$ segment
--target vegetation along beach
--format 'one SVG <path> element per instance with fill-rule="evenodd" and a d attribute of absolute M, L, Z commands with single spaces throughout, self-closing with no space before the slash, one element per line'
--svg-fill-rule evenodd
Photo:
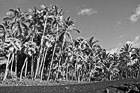
<path fill-rule="evenodd" d="M 100 41 L 95 38 L 96 36 L 83 37 L 78 34 L 82 32 L 79 28 L 75 26 L 76 22 L 71 16 L 65 15 L 64 9 L 56 5 L 52 5 L 48 6 L 42 4 L 39 8 L 35 6 L 27 11 L 23 11 L 22 8 L 18 7 L 9 9 L 5 16 L 2 19 L 0 26 L 0 93 L 63 93 L 140 93 L 140 46 L 135 46 L 132 42 L 128 42 L 123 44 L 118 51 L 114 52 L 109 51 L 100 45 Z M 136 12 L 140 11 L 140 8 L 137 8 Z M 73 34 L 79 35 L 76 38 Z"/>

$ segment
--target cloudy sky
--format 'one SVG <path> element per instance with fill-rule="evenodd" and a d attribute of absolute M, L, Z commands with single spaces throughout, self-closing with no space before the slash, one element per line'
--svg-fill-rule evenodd
<path fill-rule="evenodd" d="M 101 46 L 109 51 L 113 52 L 118 50 L 122 45 L 122 44 L 129 43 L 133 43 L 135 47 L 140 47 L 140 19 L 139 21 L 140 15 L 140 0 L 0 0 L 0 22 L 10 7 L 11 8 L 16 8 L 18 5 L 23 11 L 27 11 L 29 8 L 33 8 L 35 6 L 39 7 L 41 4 L 49 6 L 51 4 L 55 4 L 63 8 L 65 12 L 65 16 L 69 15 L 76 20 L 75 26 L 82 31 L 80 32 L 82 33 L 78 34 L 72 33 L 73 37 L 81 36 L 86 37 L 93 36 L 98 40 L 99 40 Z"/>

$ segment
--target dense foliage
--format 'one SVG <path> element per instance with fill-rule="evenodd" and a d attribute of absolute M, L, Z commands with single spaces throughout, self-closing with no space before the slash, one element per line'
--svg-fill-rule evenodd
<path fill-rule="evenodd" d="M 46 81 L 55 80 L 77 81 L 79 82 L 84 81 L 89 82 L 94 81 L 98 81 L 115 80 L 129 78 L 138 78 L 140 71 L 140 48 L 135 48 L 130 44 L 126 44 L 121 48 L 120 53 L 115 53 L 113 54 L 107 53 L 106 49 L 103 49 L 99 44 L 98 46 L 98 41 L 94 39 L 94 37 L 87 38 L 79 37 L 75 39 L 72 39 L 71 32 L 76 31 L 74 32 L 80 33 L 80 31 L 74 27 L 74 20 L 69 17 L 65 18 L 63 10 L 53 4 L 49 7 L 42 5 L 40 10 L 34 6 L 34 9 L 30 9 L 29 12 L 22 12 L 20 8 L 14 9 L 9 9 L 9 11 L 4 18 L 0 26 L 0 39 L 1 37 L 0 46 L 0 54 L 1 58 L 0 69 L 5 71 L 1 71 L 2 79 L 5 80 L 8 78 L 13 78 L 22 80 L 23 78 L 36 79 L 40 78 L 40 80 L 48 80 Z"/>

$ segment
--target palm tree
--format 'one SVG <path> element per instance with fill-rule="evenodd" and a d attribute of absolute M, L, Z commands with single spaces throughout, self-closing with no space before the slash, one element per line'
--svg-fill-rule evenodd
<path fill-rule="evenodd" d="M 52 68 L 52 66 L 54 59 L 55 52 L 57 45 L 59 36 L 59 32 L 60 28 L 62 25 L 63 16 L 61 15 L 63 14 L 62 9 L 58 9 L 58 7 L 53 5 L 52 7 L 51 5 L 52 10 L 51 8 L 52 11 L 49 12 L 54 14 L 50 15 L 52 16 L 53 21 L 51 25 L 51 26 L 55 28 L 54 31 L 55 29 L 56 34 L 55 38 L 55 42 L 53 50 L 53 52 L 50 64 L 48 76 L 47 80 L 49 80 Z"/>
<path fill-rule="evenodd" d="M 43 15 L 43 19 L 44 23 L 43 30 L 41 38 L 41 39 L 40 43 L 41 41 L 40 46 L 39 57 L 38 57 L 36 69 L 35 76 L 34 78 L 36 78 L 36 77 L 38 73 L 40 61 L 43 48 L 44 37 L 46 32 L 47 22 L 47 15 Z M 37 16 L 37 10 L 35 6 L 33 16 L 35 18 L 33 18 L 35 22 L 38 22 L 37 18 L 36 20 Z M 46 13 L 45 9 L 43 9 L 45 12 Z"/>
<path fill-rule="evenodd" d="M 27 19 L 25 15 L 27 14 L 25 13 L 23 13 L 20 8 L 16 8 L 18 9 L 13 10 L 15 9 L 9 9 L 8 15 L 4 18 L 3 19 L 4 23 L 3 23 L 6 27 L 8 31 L 8 27 L 10 30 L 9 34 L 10 33 L 12 34 L 10 36 L 22 39 L 26 36 L 24 35 L 27 35 L 29 29 L 28 28 L 27 23 L 29 22 L 26 22 L 26 18 Z M 7 25 L 5 24 L 8 23 Z"/>
<path fill-rule="evenodd" d="M 7 45 L 7 49 L 9 49 L 12 45 L 13 49 L 14 49 L 12 54 L 15 56 L 12 56 L 13 60 L 12 58 L 11 71 L 12 69 L 14 59 L 15 61 L 15 72 L 17 75 L 17 59 L 18 51 L 21 51 L 22 42 L 25 41 L 22 39 L 24 39 L 23 37 L 25 36 L 25 32 L 27 32 L 28 28 L 28 26 L 26 24 L 25 19 L 26 21 L 25 13 L 21 12 L 20 8 L 16 8 L 18 9 L 13 10 L 15 9 L 9 9 L 9 11 L 6 17 L 4 18 L 3 19 L 3 24 L 4 38 L 5 46 L 6 44 L 5 49 Z M 5 76 L 4 79 L 6 79 L 8 69 L 7 71 L 7 69 L 9 68 L 6 68 L 7 72 L 6 70 Z M 7 62 L 7 67 L 8 67 L 8 63 Z"/>
<path fill-rule="evenodd" d="M 138 48 L 133 48 L 131 52 L 131 62 L 128 63 L 128 64 L 130 67 L 132 72 L 131 73 L 131 74 L 136 74 L 138 79 L 139 75 L 140 69 L 139 71 L 140 65 L 140 49 Z M 134 73 L 134 72 L 135 72 L 136 73 Z"/>
<path fill-rule="evenodd" d="M 25 57 L 24 63 L 21 70 L 21 73 L 20 73 L 20 80 L 22 80 L 23 69 L 25 68 L 25 78 L 27 73 L 27 66 L 28 66 L 28 63 L 29 62 L 28 59 L 29 59 L 29 57 L 33 57 L 33 55 L 37 53 L 37 51 L 36 51 L 38 47 L 36 46 L 36 43 L 32 41 L 29 41 L 27 42 L 23 45 L 24 52 L 26 54 L 26 58 Z M 34 66 L 33 61 L 31 61 L 32 63 L 31 63 L 31 74 L 33 73 L 33 66 Z M 33 75 L 32 78 L 33 78 Z M 26 66 L 26 67 L 25 66 Z"/>
<path fill-rule="evenodd" d="M 121 54 L 130 55 L 130 53 L 132 49 L 132 44 L 126 43 L 121 49 L 121 51 L 120 49 Z"/>
<path fill-rule="evenodd" d="M 121 74 L 121 78 L 124 72 L 125 74 L 126 79 L 127 78 L 128 70 L 127 63 L 130 62 L 131 53 L 130 53 L 132 50 L 132 44 L 127 44 L 127 43 L 121 48 L 120 53 L 121 51 L 120 55 L 120 59 L 119 57 L 120 62 L 119 66 L 121 72 L 122 70 Z"/>
<path fill-rule="evenodd" d="M 80 33 L 80 31 L 74 27 L 73 28 L 74 22 L 74 20 L 69 17 L 63 20 L 65 21 L 63 22 L 64 26 L 59 33 L 59 37 L 61 42 L 62 40 L 62 45 L 60 49 L 61 52 L 59 61 L 58 65 L 58 69 L 59 69 L 61 60 L 62 59 L 62 55 L 64 51 L 64 47 L 66 40 L 67 37 L 65 36 L 68 36 L 70 40 L 71 41 L 72 41 L 72 37 L 70 33 L 70 32 L 74 31 L 78 31 L 76 32 Z M 57 76 L 58 76 L 58 75 L 57 74 Z"/>
<path fill-rule="evenodd" d="M 13 55 L 17 55 L 17 51 L 21 51 L 21 47 L 22 47 L 21 43 L 22 42 L 17 39 L 13 38 L 8 38 L 10 39 L 5 40 L 5 48 L 8 48 L 6 49 L 8 52 L 8 60 L 6 64 L 6 66 L 5 75 L 3 80 L 5 80 L 7 76 L 8 71 L 8 67 L 11 61 L 10 61 L 10 58 L 15 58 L 10 56 Z M 15 63 L 15 67 L 16 69 L 16 65 Z M 15 60 L 13 59 L 11 59 L 11 60 Z M 16 58 L 15 61 L 17 60 Z M 12 67 L 11 66 L 11 68 L 12 68 Z M 15 69 L 15 71 L 16 71 L 16 70 Z"/>
<path fill-rule="evenodd" d="M 43 55 L 43 59 L 40 66 L 41 76 L 41 81 L 42 79 L 44 68 L 45 63 L 48 50 L 48 48 L 49 50 L 51 46 L 52 48 L 52 43 L 56 42 L 55 41 L 53 36 L 49 35 L 48 34 L 45 38 L 45 43 L 46 41 L 45 46 L 46 48 L 43 50 L 45 51 Z M 41 70 L 41 68 L 42 68 L 42 69 Z"/>
<path fill-rule="evenodd" d="M 88 47 L 91 52 L 90 51 L 90 56 L 95 56 L 95 51 L 94 47 L 96 47 L 96 43 L 98 43 L 98 40 L 94 40 L 95 38 L 93 36 L 87 39 L 87 41 Z"/>

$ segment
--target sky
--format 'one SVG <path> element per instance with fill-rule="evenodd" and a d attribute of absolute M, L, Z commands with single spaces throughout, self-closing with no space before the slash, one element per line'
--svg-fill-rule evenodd
<path fill-rule="evenodd" d="M 140 15 L 140 0 L 0 0 L 0 20 L 2 23 L 2 19 L 5 15 L 8 10 L 8 9 L 13 8 L 19 7 L 24 11 L 28 11 L 28 9 L 32 9 L 35 6 L 39 8 L 41 4 L 48 6 L 53 4 L 58 5 L 58 6 L 63 8 L 65 12 L 65 17 L 70 16 L 76 20 L 75 27 L 79 29 L 81 32 L 80 34 L 72 33 L 73 37 L 75 38 L 79 36 L 85 37 L 86 38 L 92 36 L 94 36 L 96 40 L 99 40 L 99 44 L 104 48 L 111 52 L 112 53 L 117 51 L 126 43 L 132 43 L 134 47 L 140 47 L 140 19 L 139 21 Z"/>

